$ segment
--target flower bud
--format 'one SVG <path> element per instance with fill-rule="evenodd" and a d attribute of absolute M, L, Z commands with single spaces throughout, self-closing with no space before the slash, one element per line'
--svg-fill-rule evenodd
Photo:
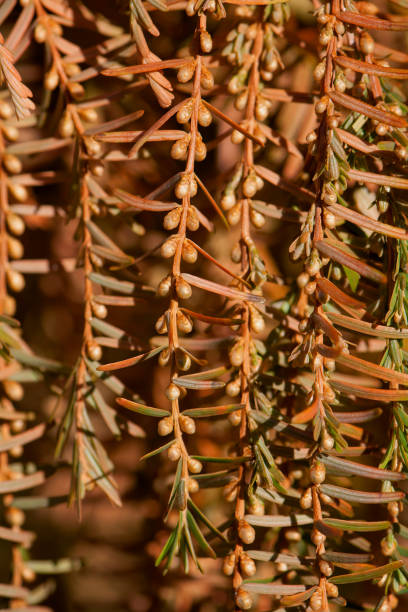
<path fill-rule="evenodd" d="M 87 351 L 89 358 L 93 360 L 94 361 L 100 361 L 102 357 L 102 349 L 100 345 L 96 342 L 92 341 L 87 344 Z"/>
<path fill-rule="evenodd" d="M 168 416 L 163 418 L 158 422 L 158 434 L 161 436 L 166 436 L 170 434 L 173 430 L 173 420 L 172 416 Z"/>
<path fill-rule="evenodd" d="M 241 541 L 245 544 L 252 544 L 254 541 L 256 536 L 255 529 L 246 521 L 242 519 L 239 521 L 238 528 L 238 535 Z"/>
<path fill-rule="evenodd" d="M 196 430 L 196 426 L 194 421 L 191 417 L 184 415 L 180 415 L 179 420 L 180 427 L 183 432 L 187 434 L 194 434 Z"/>
<path fill-rule="evenodd" d="M 191 287 L 187 281 L 186 281 L 181 277 L 177 277 L 175 282 L 175 286 L 176 292 L 179 298 L 185 300 L 183 299 L 188 299 L 192 296 L 192 291 Z"/>
<path fill-rule="evenodd" d="M 188 467 L 190 472 L 194 474 L 199 474 L 202 470 L 202 463 L 198 460 L 191 457 L 189 457 L 188 460 Z"/>
<path fill-rule="evenodd" d="M 181 454 L 181 451 L 179 446 L 177 442 L 176 442 L 172 444 L 168 450 L 168 457 L 170 461 L 176 461 L 180 458 Z"/>

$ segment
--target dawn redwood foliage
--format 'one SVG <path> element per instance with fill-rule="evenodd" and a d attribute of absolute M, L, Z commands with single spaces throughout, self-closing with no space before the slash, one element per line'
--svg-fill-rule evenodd
<path fill-rule="evenodd" d="M 405 47 L 408 22 L 404 0 L 390 2 L 237 0 L 136 0 L 98 3 L 85 0 L 0 0 L 0 420 L 0 491 L 2 502 L 0 537 L 10 548 L 9 582 L 0 583 L 1 609 L 46 612 L 47 588 L 41 590 L 40 574 L 79 569 L 76 560 L 34 560 L 28 554 L 35 534 L 23 528 L 26 510 L 62 502 L 33 493 L 60 464 L 71 464 L 71 488 L 63 496 L 80 515 L 87 493 L 98 486 L 115 506 L 120 521 L 121 494 L 114 465 L 98 435 L 102 423 L 118 441 L 128 435 L 144 439 L 146 454 L 140 459 L 164 478 L 158 496 L 167 533 L 155 562 L 164 574 L 204 571 L 213 563 L 220 573 L 229 601 L 212 609 L 323 611 L 347 609 L 386 612 L 403 607 L 408 585 L 405 506 L 408 465 L 408 311 L 407 290 L 408 260 L 408 107 L 405 101 L 408 59 Z M 82 271 L 81 339 L 75 360 L 62 363 L 28 347 L 19 319 L 19 298 L 29 302 L 34 280 L 52 272 L 63 277 Z M 76 256 L 51 257 L 44 238 L 42 258 L 24 237 L 25 229 L 46 228 L 50 234 L 59 223 L 75 226 Z M 36 382 L 54 398 L 54 412 L 46 424 L 39 418 L 35 397 L 24 397 L 24 385 Z M 26 453 L 48 430 L 55 437 L 55 457 L 37 466 Z"/>

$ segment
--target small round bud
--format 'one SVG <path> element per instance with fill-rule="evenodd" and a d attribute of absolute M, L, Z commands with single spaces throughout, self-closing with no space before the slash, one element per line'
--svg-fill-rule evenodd
<path fill-rule="evenodd" d="M 249 593 L 243 589 L 241 587 L 240 590 L 239 588 L 235 597 L 235 602 L 238 608 L 242 610 L 250 610 L 252 607 L 252 599 Z"/>
<path fill-rule="evenodd" d="M 241 388 L 241 383 L 239 378 L 236 378 L 228 383 L 226 387 L 226 394 L 230 397 L 235 397 L 240 394 Z"/>
<path fill-rule="evenodd" d="M 193 264 L 197 261 L 198 254 L 197 250 L 190 242 L 186 241 L 184 241 L 182 249 L 182 257 L 185 262 Z"/>
<path fill-rule="evenodd" d="M 177 277 L 175 282 L 175 286 L 176 292 L 179 298 L 185 300 L 190 298 L 192 294 L 192 290 L 191 287 L 187 281 L 186 281 L 181 277 Z"/>
<path fill-rule="evenodd" d="M 203 88 L 208 90 L 213 88 L 214 86 L 214 78 L 211 72 L 204 66 L 202 66 L 200 83 Z"/>
<path fill-rule="evenodd" d="M 189 457 L 188 460 L 188 468 L 191 473 L 195 474 L 199 474 L 202 470 L 202 463 L 198 460 L 191 457 Z"/>
<path fill-rule="evenodd" d="M 25 281 L 24 277 L 20 272 L 13 270 L 8 269 L 6 275 L 7 273 L 7 281 L 8 285 L 12 291 L 16 292 L 20 292 L 24 289 L 25 285 Z"/>
<path fill-rule="evenodd" d="M 200 223 L 197 211 L 195 207 L 193 206 L 189 206 L 187 213 L 187 221 L 186 219 L 187 228 L 191 231 L 196 231 L 199 229 Z"/>
<path fill-rule="evenodd" d="M 12 296 L 8 295 L 4 296 L 3 304 L 4 314 L 11 316 L 15 315 L 16 309 L 16 301 Z"/>
<path fill-rule="evenodd" d="M 178 310 L 177 315 L 177 326 L 179 330 L 185 333 L 189 333 L 191 332 L 193 328 L 193 324 L 190 318 L 184 314 L 181 310 Z"/>
<path fill-rule="evenodd" d="M 191 80 L 194 74 L 196 65 L 195 62 L 190 62 L 179 68 L 177 75 L 178 82 L 185 83 Z"/>
<path fill-rule="evenodd" d="M 20 259 L 22 258 L 24 253 L 24 249 L 23 245 L 19 239 L 13 238 L 9 235 L 7 238 L 7 244 L 9 256 L 14 259 Z"/>
<path fill-rule="evenodd" d="M 87 352 L 90 359 L 94 361 L 100 361 L 102 357 L 102 349 L 100 345 L 96 342 L 92 341 L 87 344 Z"/>
<path fill-rule="evenodd" d="M 319 568 L 321 573 L 326 576 L 329 577 L 333 574 L 333 565 L 327 561 L 323 560 L 319 560 Z"/>
<path fill-rule="evenodd" d="M 310 599 L 310 606 L 313 611 L 316 612 L 320 611 L 322 609 L 322 605 L 323 601 L 322 596 L 320 589 L 317 589 L 313 594 L 311 598 Z"/>
<path fill-rule="evenodd" d="M 240 558 L 240 567 L 243 574 L 250 577 L 254 575 L 256 572 L 256 565 L 253 559 L 252 559 L 246 554 L 242 554 Z"/>
<path fill-rule="evenodd" d="M 333 449 L 334 445 L 334 438 L 331 436 L 326 432 L 325 431 L 322 437 L 322 446 L 324 450 L 329 450 Z"/>
<path fill-rule="evenodd" d="M 317 461 L 311 466 L 310 471 L 310 475 L 311 481 L 315 484 L 320 484 L 324 482 L 326 475 L 326 470 L 324 464 L 319 461 Z"/>
<path fill-rule="evenodd" d="M 180 221 L 182 208 L 179 205 L 178 207 L 173 209 L 164 217 L 163 224 L 164 229 L 171 231 L 172 230 L 178 227 Z"/>
<path fill-rule="evenodd" d="M 212 115 L 208 108 L 205 105 L 201 103 L 199 106 L 198 113 L 198 122 L 201 126 L 206 127 L 207 127 L 211 124 L 212 120 Z"/>
<path fill-rule="evenodd" d="M 166 258 L 170 258 L 173 257 L 175 253 L 177 248 L 178 240 L 177 238 L 172 236 L 162 244 L 161 249 L 161 253 L 162 257 Z"/>
<path fill-rule="evenodd" d="M 24 581 L 30 583 L 34 582 L 37 576 L 35 572 L 31 567 L 24 565 L 23 568 L 22 572 L 22 576 Z"/>
<path fill-rule="evenodd" d="M 59 77 L 58 73 L 56 69 L 52 68 L 49 72 L 46 73 L 44 80 L 44 86 L 46 90 L 53 91 L 58 85 L 60 80 Z"/>
<path fill-rule="evenodd" d="M 14 458 L 20 458 L 23 454 L 23 447 L 20 445 L 19 445 L 12 447 L 9 451 L 9 455 Z"/>
<path fill-rule="evenodd" d="M 161 280 L 158 287 L 157 292 L 159 296 L 163 297 L 167 296 L 170 290 L 171 286 L 171 277 L 172 276 L 168 275 Z"/>
<path fill-rule="evenodd" d="M 191 417 L 184 415 L 180 415 L 179 420 L 180 427 L 183 432 L 187 434 L 194 434 L 196 430 L 196 426 L 194 421 Z"/>
<path fill-rule="evenodd" d="M 231 425 L 235 427 L 239 426 L 241 422 L 242 418 L 242 414 L 240 410 L 239 410 L 232 412 L 228 417 L 228 419 Z"/>
<path fill-rule="evenodd" d="M 326 582 L 326 590 L 328 597 L 335 598 L 337 597 L 339 592 L 338 589 L 337 585 L 334 584 L 330 582 Z"/>
<path fill-rule="evenodd" d="M 243 192 L 244 196 L 248 198 L 252 198 L 256 193 L 258 189 L 256 178 L 254 175 L 249 175 L 245 180 L 242 187 Z"/>
<path fill-rule="evenodd" d="M 10 192 L 16 201 L 20 202 L 25 202 L 28 198 L 28 193 L 27 189 L 24 185 L 16 183 L 9 181 L 8 184 L 8 188 Z"/>
<path fill-rule="evenodd" d="M 12 107 L 9 103 L 4 100 L 0 100 L 0 118 L 5 120 L 10 119 L 13 113 L 13 111 Z"/>
<path fill-rule="evenodd" d="M 24 388 L 19 382 L 11 380 L 3 380 L 3 387 L 6 394 L 12 401 L 21 401 L 24 396 Z"/>
<path fill-rule="evenodd" d="M 236 342 L 233 346 L 229 352 L 229 358 L 231 365 L 235 367 L 239 367 L 242 365 L 244 357 L 244 346 L 242 342 Z"/>
<path fill-rule="evenodd" d="M 59 133 L 62 138 L 69 138 L 73 135 L 75 130 L 75 126 L 70 113 L 67 110 L 62 116 L 60 122 L 59 120 L 58 129 Z"/>
<path fill-rule="evenodd" d="M 47 31 L 43 24 L 42 23 L 38 23 L 35 28 L 34 31 L 34 37 L 37 43 L 44 43 L 47 37 Z"/>
<path fill-rule="evenodd" d="M 361 51 L 366 55 L 370 55 L 374 53 L 374 50 L 375 46 L 374 41 L 371 35 L 367 32 L 363 32 L 360 36 L 359 42 Z"/>
<path fill-rule="evenodd" d="M 170 434 L 173 430 L 173 420 L 172 416 L 168 416 L 161 419 L 158 423 L 158 434 L 161 436 L 166 436 Z"/>
<path fill-rule="evenodd" d="M 238 526 L 238 535 L 241 541 L 245 544 L 251 544 L 254 542 L 256 535 L 255 529 L 245 520 L 240 520 Z"/>
<path fill-rule="evenodd" d="M 300 505 L 302 509 L 310 509 L 312 506 L 312 491 L 310 487 L 306 489 L 306 490 L 303 494 L 300 500 Z"/>
<path fill-rule="evenodd" d="M 159 364 L 159 365 L 163 367 L 167 365 L 170 359 L 171 353 L 170 349 L 168 348 L 164 348 L 160 353 L 158 360 Z"/>
<path fill-rule="evenodd" d="M 173 401 L 177 400 L 180 396 L 180 389 L 177 385 L 172 382 L 167 388 L 166 391 L 166 397 L 167 397 L 169 401 Z"/>
<path fill-rule="evenodd" d="M 177 461 L 180 457 L 181 455 L 181 451 L 179 446 L 177 442 L 176 442 L 172 444 L 168 450 L 168 456 L 169 460 L 173 461 Z"/>
<path fill-rule="evenodd" d="M 200 46 L 203 53 L 210 53 L 212 49 L 212 39 L 210 34 L 206 31 L 202 31 L 200 34 Z"/>
<path fill-rule="evenodd" d="M 333 213 L 326 211 L 324 211 L 323 215 L 323 219 L 325 227 L 328 229 L 334 229 L 336 225 L 336 217 Z"/>
<path fill-rule="evenodd" d="M 325 542 L 326 538 L 326 536 L 318 530 L 314 528 L 311 533 L 311 539 L 312 543 L 316 546 L 320 546 L 321 545 Z"/>
<path fill-rule="evenodd" d="M 235 568 L 235 557 L 234 553 L 231 553 L 225 557 L 223 563 L 223 571 L 224 575 L 228 576 L 232 576 L 234 572 Z"/>
<path fill-rule="evenodd" d="M 13 434 L 14 433 L 20 433 L 25 430 L 25 428 L 26 424 L 24 419 L 16 419 L 11 422 L 10 428 Z"/>
<path fill-rule="evenodd" d="M 6 154 L 8 153 L 4 154 L 2 159 L 3 163 L 4 166 L 9 173 L 13 174 L 17 174 L 21 173 L 22 169 L 22 163 L 19 158 L 12 154 Z"/>
<path fill-rule="evenodd" d="M 177 121 L 181 124 L 185 124 L 186 123 L 190 120 L 192 112 L 193 106 L 193 101 L 190 99 L 180 108 L 176 116 Z M 204 105 L 203 106 L 205 109 Z"/>
<path fill-rule="evenodd" d="M 25 514 L 21 509 L 11 506 L 5 510 L 5 518 L 8 524 L 14 527 L 20 527 L 24 524 L 25 520 Z"/>
<path fill-rule="evenodd" d="M 97 318 L 101 319 L 105 319 L 107 316 L 108 312 L 106 306 L 103 304 L 96 303 L 92 303 L 92 308 L 93 312 Z"/>
<path fill-rule="evenodd" d="M 189 492 L 192 493 L 197 493 L 199 490 L 199 484 L 197 480 L 193 478 L 189 478 L 187 482 L 187 487 Z"/>

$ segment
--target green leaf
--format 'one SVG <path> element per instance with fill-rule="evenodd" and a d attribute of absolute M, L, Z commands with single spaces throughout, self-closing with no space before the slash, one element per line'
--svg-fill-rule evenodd
<path fill-rule="evenodd" d="M 143 461 L 152 457 L 158 454 L 159 454 L 169 448 L 174 442 L 174 440 L 170 440 L 169 442 L 161 446 L 146 454 L 140 458 L 140 461 Z"/>
<path fill-rule="evenodd" d="M 189 527 L 193 535 L 201 549 L 212 558 L 216 558 L 216 554 L 210 545 L 206 540 L 192 514 L 188 509 L 187 511 L 187 519 Z"/>
<path fill-rule="evenodd" d="M 379 578 L 385 574 L 391 573 L 399 568 L 403 565 L 403 561 L 395 561 L 388 564 L 375 568 L 358 572 L 354 572 L 349 574 L 342 575 L 329 578 L 329 582 L 336 584 L 346 584 L 359 582 Z"/>
<path fill-rule="evenodd" d="M 183 411 L 183 415 L 190 416 L 194 418 L 202 418 L 219 416 L 223 416 L 231 413 L 238 410 L 245 408 L 245 404 L 233 404 L 231 405 L 227 405 L 206 407 L 189 409 Z M 179 379 L 176 380 L 179 381 Z"/>
<path fill-rule="evenodd" d="M 337 528 L 346 531 L 367 532 L 371 532 L 385 530 L 391 528 L 391 523 L 388 521 L 370 521 L 348 520 L 332 518 L 325 518 L 321 521 L 330 527 Z"/>
<path fill-rule="evenodd" d="M 153 407 L 147 406 L 143 404 L 132 401 L 125 398 L 116 398 L 116 402 L 122 406 L 134 412 L 145 415 L 153 417 L 160 418 L 170 416 L 170 412 L 166 410 L 160 409 Z"/>

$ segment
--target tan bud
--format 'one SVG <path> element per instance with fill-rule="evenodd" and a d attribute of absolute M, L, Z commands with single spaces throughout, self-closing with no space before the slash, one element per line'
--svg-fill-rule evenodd
<path fill-rule="evenodd" d="M 190 472 L 194 474 L 199 474 L 202 470 L 202 463 L 198 460 L 191 457 L 189 457 L 188 460 L 188 467 Z"/>
<path fill-rule="evenodd" d="M 157 292 L 159 296 L 163 297 L 168 295 L 169 292 L 171 287 L 171 277 L 172 276 L 168 275 L 161 280 L 158 286 Z"/>
<path fill-rule="evenodd" d="M 10 380 L 3 380 L 3 387 L 6 394 L 12 401 L 21 401 L 24 396 L 24 388 L 19 382 Z"/>
<path fill-rule="evenodd" d="M 189 206 L 187 213 L 187 221 L 186 219 L 187 228 L 191 231 L 196 231 L 199 229 L 200 223 L 198 214 L 196 208 L 193 206 Z"/>
<path fill-rule="evenodd" d="M 230 397 L 235 397 L 240 394 L 241 388 L 241 383 L 239 378 L 238 378 L 229 382 L 226 387 L 226 394 Z M 236 413 L 231 413 L 234 414 Z"/>
<path fill-rule="evenodd" d="M 243 574 L 247 576 L 252 577 L 256 572 L 256 565 L 253 559 L 250 558 L 249 555 L 245 553 L 241 555 L 240 560 L 240 567 Z"/>
<path fill-rule="evenodd" d="M 200 103 L 198 111 L 198 121 L 200 125 L 204 127 L 208 127 L 211 124 L 212 120 L 212 115 L 209 109 L 202 103 Z"/>
<path fill-rule="evenodd" d="M 158 434 L 161 436 L 166 436 L 170 434 L 173 430 L 173 420 L 172 416 L 168 416 L 161 419 L 158 423 Z"/>
<path fill-rule="evenodd" d="M 168 450 L 168 457 L 170 461 L 178 461 L 181 455 L 181 451 L 179 446 L 176 442 L 172 444 Z"/>
<path fill-rule="evenodd" d="M 238 608 L 242 610 L 250 610 L 252 607 L 252 599 L 249 593 L 243 589 L 239 588 L 235 597 L 235 602 Z"/>
<path fill-rule="evenodd" d="M 5 510 L 5 518 L 8 524 L 14 527 L 20 527 L 24 524 L 25 520 L 25 514 L 21 509 L 11 506 Z"/>
<path fill-rule="evenodd" d="M 184 333 L 189 333 L 191 332 L 193 328 L 193 324 L 190 318 L 184 314 L 181 310 L 177 310 L 177 325 L 178 329 Z"/>
<path fill-rule="evenodd" d="M 178 238 L 173 236 L 172 236 L 162 244 L 161 249 L 161 253 L 162 257 L 166 258 L 170 258 L 173 257 L 176 251 L 178 242 Z"/>
<path fill-rule="evenodd" d="M 102 304 L 96 303 L 92 303 L 92 308 L 93 312 L 97 318 L 101 319 L 105 319 L 107 316 L 108 312 L 106 306 Z"/>
<path fill-rule="evenodd" d="M 20 272 L 13 270 L 8 269 L 6 274 L 7 276 L 7 281 L 8 285 L 12 291 L 16 292 L 20 292 L 24 289 L 25 285 L 25 281 L 24 277 Z"/>
<path fill-rule="evenodd" d="M 177 206 L 179 207 L 173 209 L 166 214 L 163 221 L 163 225 L 164 229 L 168 230 L 172 230 L 178 227 L 180 221 L 182 209 L 181 206 Z"/>
<path fill-rule="evenodd" d="M 241 541 L 245 544 L 251 544 L 254 542 L 256 535 L 255 529 L 246 521 L 242 519 L 239 521 L 238 528 L 238 535 Z"/>
<path fill-rule="evenodd" d="M 187 434 L 194 434 L 196 430 L 196 426 L 194 421 L 191 417 L 184 415 L 180 415 L 179 420 L 180 427 L 183 432 Z"/>
<path fill-rule="evenodd" d="M 187 482 L 187 487 L 189 492 L 192 493 L 197 493 L 199 490 L 199 484 L 197 480 L 193 478 L 189 478 Z"/>
<path fill-rule="evenodd" d="M 201 85 L 204 89 L 212 89 L 214 86 L 214 79 L 212 73 L 204 66 L 202 66 L 201 73 L 201 77 L 200 81 Z"/>
<path fill-rule="evenodd" d="M 22 258 L 24 253 L 24 249 L 23 245 L 20 240 L 17 239 L 10 236 L 8 236 L 7 241 L 8 253 L 11 258 L 16 259 L 20 259 Z"/>
<path fill-rule="evenodd" d="M 94 361 L 100 361 L 102 357 L 102 349 L 100 345 L 96 342 L 94 341 L 90 341 L 87 345 L 87 352 L 90 359 Z"/>
<path fill-rule="evenodd" d="M 177 400 L 180 396 L 180 389 L 177 385 L 172 382 L 167 388 L 166 391 L 166 397 L 171 401 Z"/>
<path fill-rule="evenodd" d="M 4 166 L 9 173 L 13 174 L 17 174 L 21 173 L 22 169 L 22 163 L 19 158 L 12 154 L 11 154 L 5 153 L 7 154 L 4 154 L 2 159 L 3 163 Z"/>
<path fill-rule="evenodd" d="M 210 53 L 212 49 L 212 39 L 210 34 L 206 31 L 202 31 L 200 34 L 200 46 L 203 53 Z"/>
<path fill-rule="evenodd" d="M 52 68 L 51 70 L 46 73 L 44 80 L 44 86 L 46 90 L 53 91 L 57 87 L 60 81 L 58 73 L 56 69 Z"/>
<path fill-rule="evenodd" d="M 232 576 L 234 572 L 235 568 L 235 555 L 234 553 L 230 553 L 224 558 L 223 565 L 223 571 L 224 575 L 228 576 Z"/>
<path fill-rule="evenodd" d="M 190 298 L 192 294 L 192 290 L 191 287 L 187 281 L 186 281 L 181 277 L 177 277 L 175 282 L 175 286 L 176 292 L 179 298 L 184 300 Z"/>
<path fill-rule="evenodd" d="M 25 430 L 26 424 L 24 419 L 20 419 L 18 418 L 14 420 L 10 423 L 10 428 L 13 433 L 20 433 Z"/>
<path fill-rule="evenodd" d="M 307 488 L 309 489 L 306 489 L 302 496 L 300 500 L 300 505 L 302 509 L 310 509 L 312 506 L 312 492 L 311 488 Z"/>
<path fill-rule="evenodd" d="M 196 65 L 195 62 L 190 62 L 179 68 L 177 75 L 178 82 L 185 83 L 191 80 L 194 74 Z"/>
<path fill-rule="evenodd" d="M 184 241 L 183 243 L 182 252 L 182 257 L 185 262 L 193 264 L 197 261 L 198 253 L 194 246 L 190 243 L 188 241 Z"/>
<path fill-rule="evenodd" d="M 326 470 L 324 464 L 319 461 L 317 461 L 311 466 L 310 471 L 310 475 L 311 481 L 315 484 L 320 484 L 324 482 L 326 475 Z"/>
<path fill-rule="evenodd" d="M 19 202 L 25 202 L 28 198 L 28 193 L 27 189 L 24 185 L 10 181 L 8 183 L 8 188 L 11 194 L 14 198 L 16 200 Z"/>

